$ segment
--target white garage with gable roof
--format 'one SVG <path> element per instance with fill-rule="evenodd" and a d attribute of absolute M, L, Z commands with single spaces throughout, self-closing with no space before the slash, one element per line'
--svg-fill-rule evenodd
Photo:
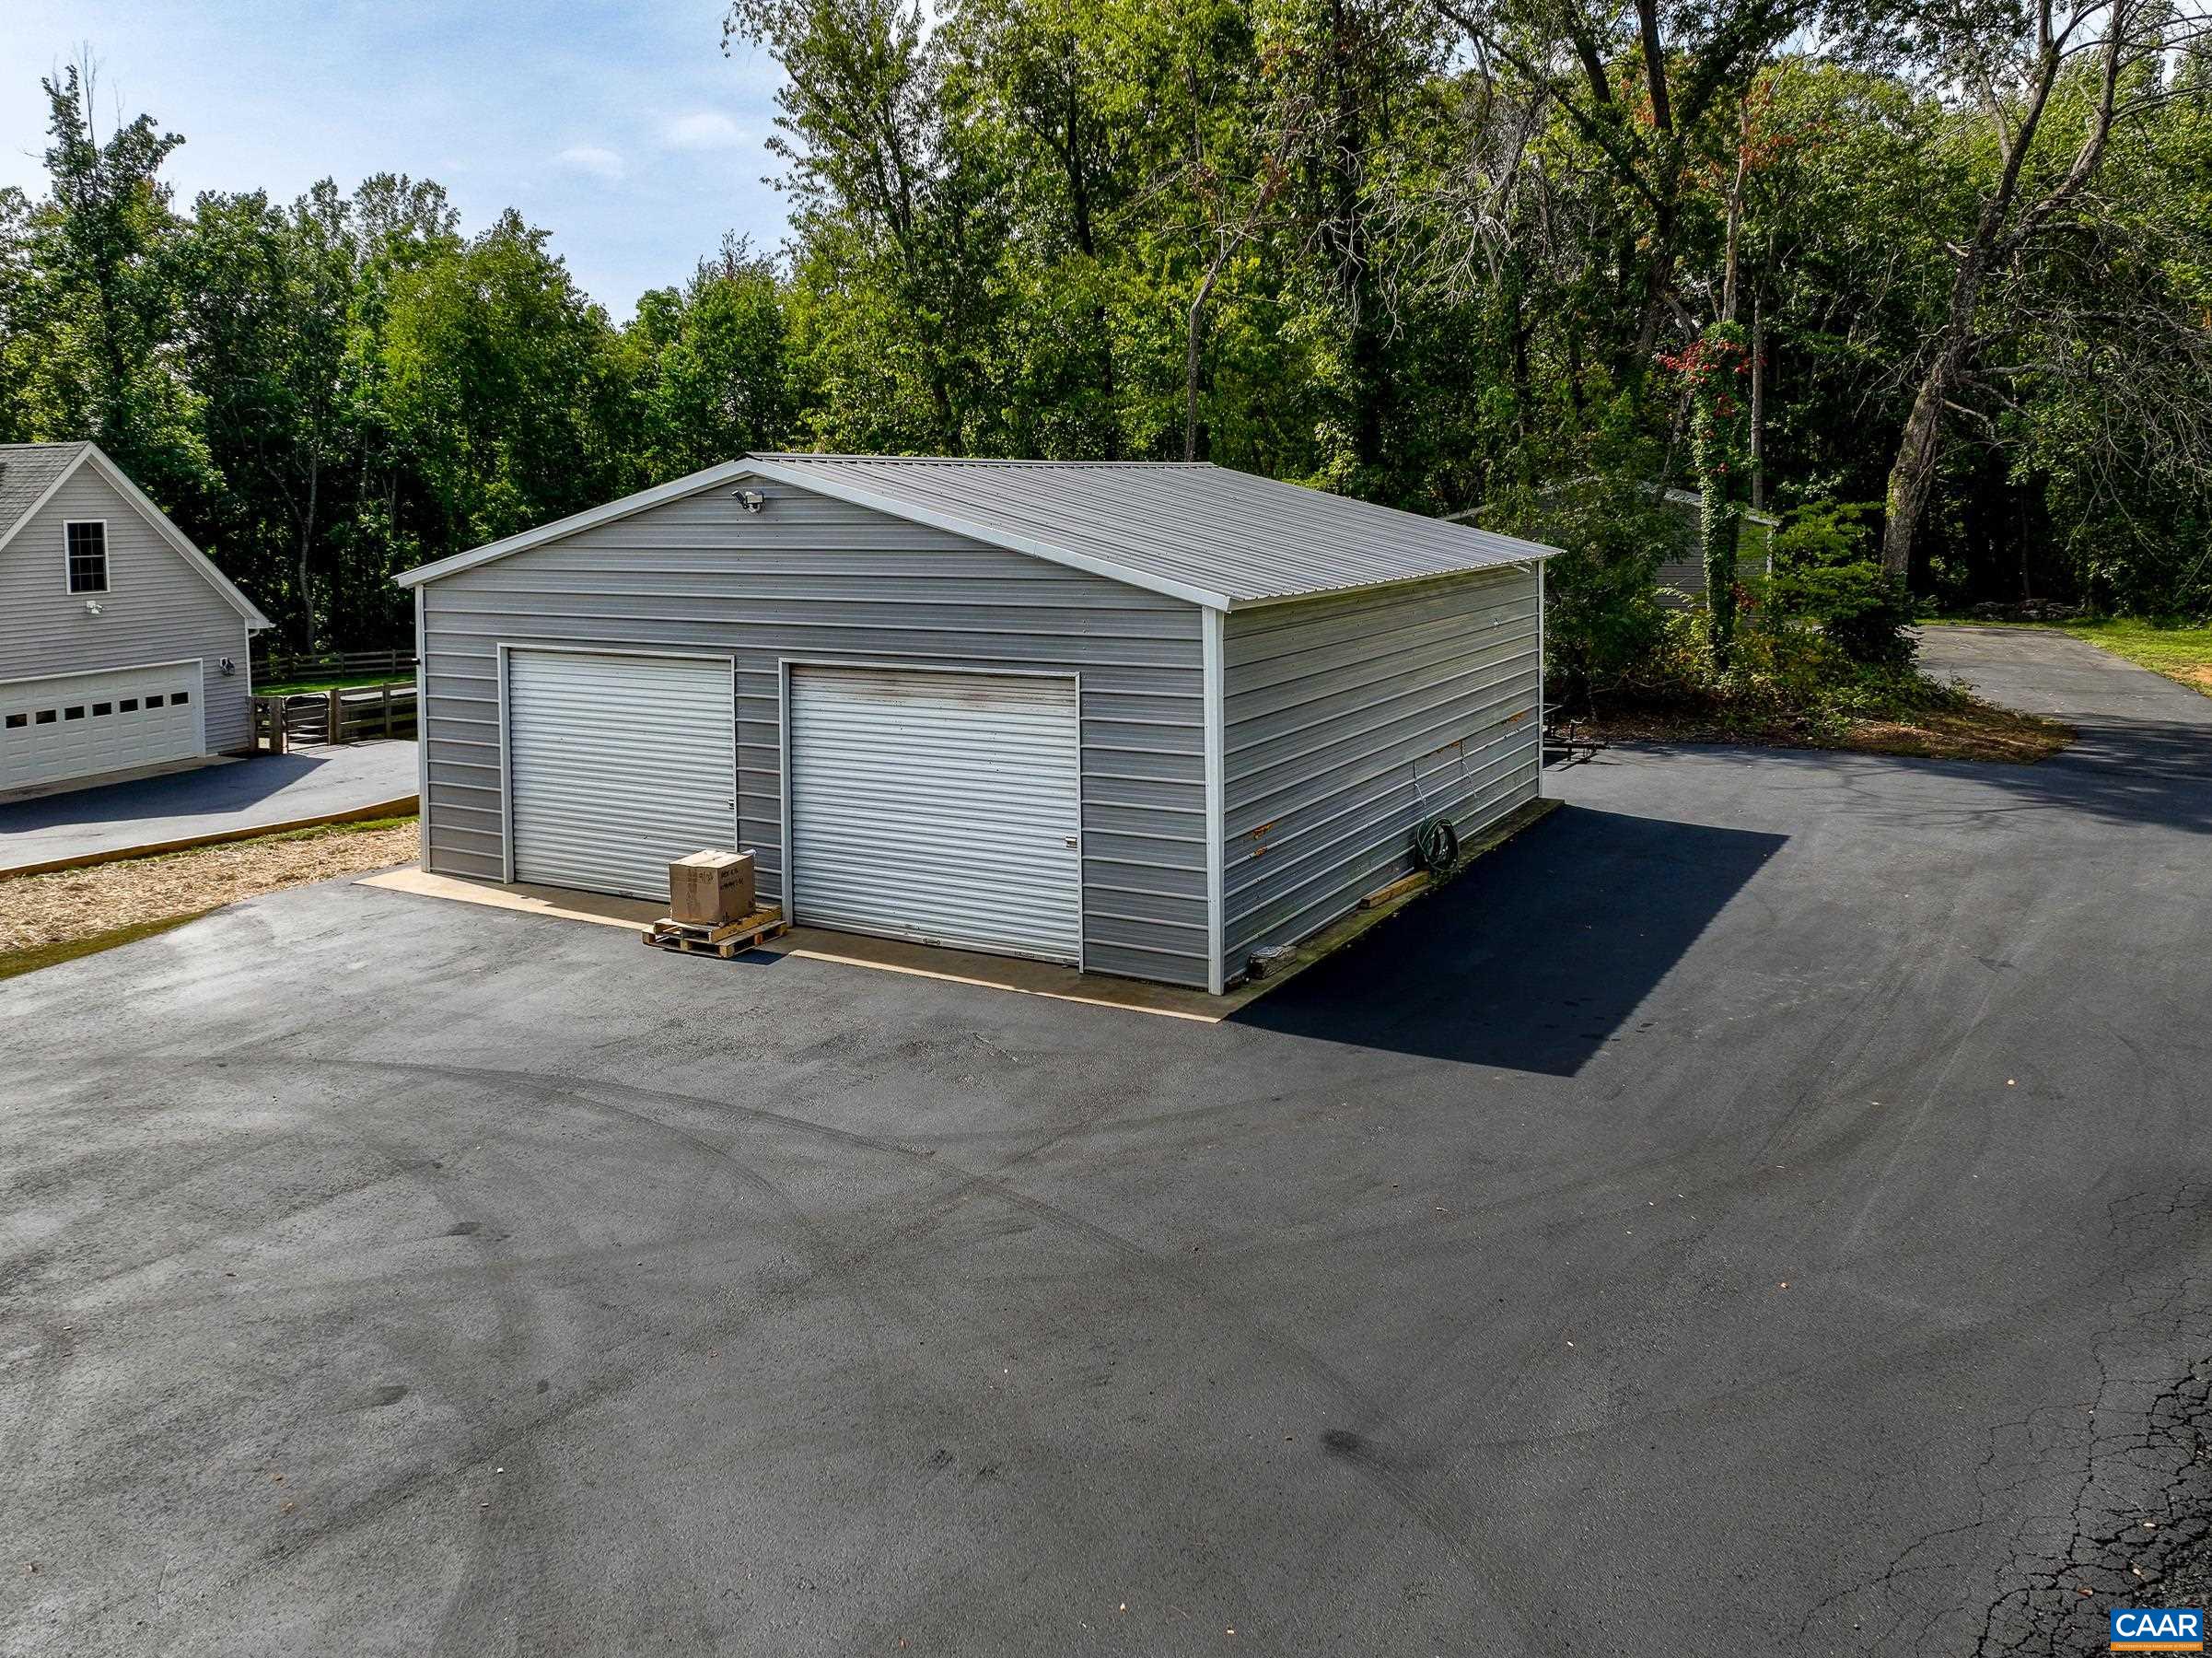
<path fill-rule="evenodd" d="M 96 445 L 86 443 L 0 445 L 0 794 L 51 787 L 248 747 L 250 741 L 250 638 L 269 623 Z"/>

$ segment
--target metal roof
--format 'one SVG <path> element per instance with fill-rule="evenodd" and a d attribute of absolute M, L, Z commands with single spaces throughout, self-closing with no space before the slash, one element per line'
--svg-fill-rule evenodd
<path fill-rule="evenodd" d="M 409 587 L 700 491 L 749 477 L 802 488 L 1217 609 L 1235 609 L 1319 594 L 1372 588 L 1545 558 L 1558 551 L 1539 543 L 1203 463 L 1007 461 L 760 452 L 507 540 L 409 571 L 398 579 Z"/>

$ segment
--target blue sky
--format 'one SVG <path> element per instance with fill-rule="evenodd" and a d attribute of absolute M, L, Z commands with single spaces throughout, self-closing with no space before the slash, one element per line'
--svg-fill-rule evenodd
<path fill-rule="evenodd" d="M 166 170 L 182 206 L 199 191 L 262 188 L 286 200 L 326 174 L 346 188 L 379 169 L 433 178 L 446 186 L 472 232 L 510 204 L 547 229 L 580 286 L 623 319 L 644 289 L 679 281 L 730 228 L 772 251 L 784 238 L 786 201 L 761 180 L 777 169 L 765 149 L 778 71 L 765 53 L 745 46 L 721 53 L 719 0 L 646 0 L 634 5 L 436 4 L 412 0 L 0 0 L 0 181 L 42 193 L 46 109 L 37 80 L 89 48 L 100 69 L 100 128 L 143 111 L 187 139 Z"/>

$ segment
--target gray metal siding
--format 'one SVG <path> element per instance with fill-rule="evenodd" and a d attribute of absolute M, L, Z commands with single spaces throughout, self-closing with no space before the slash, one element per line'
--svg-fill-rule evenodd
<path fill-rule="evenodd" d="M 1536 796 L 1540 745 L 1538 607 L 1535 573 L 1507 570 L 1444 582 L 1228 613 L 1225 641 L 1224 967 L 1233 978 L 1255 950 L 1298 941 L 1349 911 L 1362 894 L 1414 870 L 1409 831 L 1421 818 L 1447 812 L 1464 837 Z"/>
<path fill-rule="evenodd" d="M 0 680 L 85 671 L 196 658 L 204 660 L 205 735 L 211 752 L 244 748 L 250 740 L 248 636 L 242 616 L 104 479 L 87 466 L 78 470 L 0 552 Z M 110 591 L 98 596 L 68 593 L 63 525 L 84 519 L 106 520 Z M 94 617 L 84 609 L 87 597 L 99 597 L 103 613 Z M 233 676 L 222 676 L 218 663 L 227 657 L 237 664 Z"/>
<path fill-rule="evenodd" d="M 740 835 L 756 855 L 760 892 L 774 899 L 783 893 L 778 660 L 1071 669 L 1083 674 L 1085 963 L 1092 970 L 1203 985 L 1206 975 L 1205 853 L 1199 610 L 1171 599 L 780 485 L 763 514 L 749 515 L 721 489 L 693 496 L 425 584 L 422 592 L 429 866 L 443 872 L 498 878 L 502 863 L 496 645 L 542 643 L 728 650 L 738 658 Z"/>

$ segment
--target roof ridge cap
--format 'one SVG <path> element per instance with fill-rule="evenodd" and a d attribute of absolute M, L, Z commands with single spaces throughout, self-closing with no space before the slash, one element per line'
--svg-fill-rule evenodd
<path fill-rule="evenodd" d="M 973 456 L 884 455 L 821 451 L 749 451 L 743 459 L 757 461 L 819 464 L 837 462 L 873 465 L 902 465 L 1032 468 L 1146 469 L 1224 470 L 1212 461 L 1033 458 Z"/>

